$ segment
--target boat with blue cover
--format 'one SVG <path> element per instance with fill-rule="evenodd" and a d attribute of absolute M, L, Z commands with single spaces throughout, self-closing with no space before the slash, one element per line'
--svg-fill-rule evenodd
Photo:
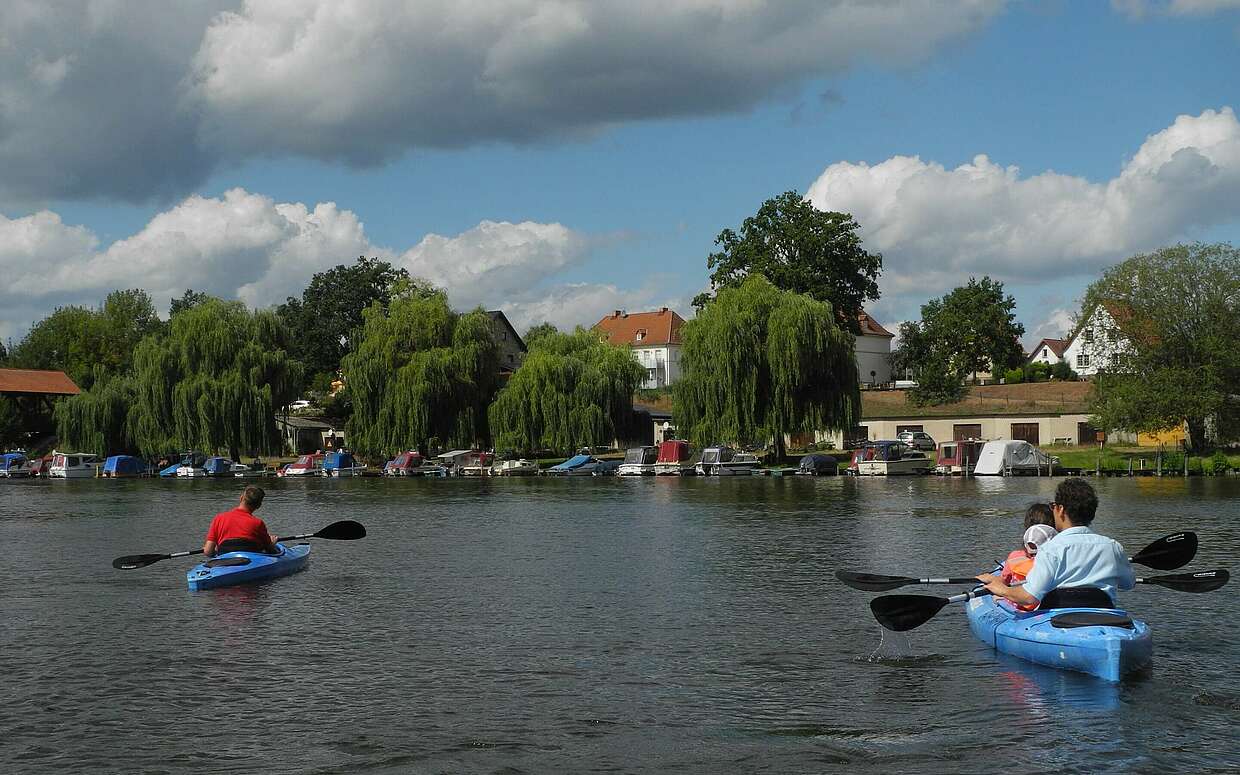
<path fill-rule="evenodd" d="M 1082 672 L 1110 681 L 1118 681 L 1127 674 L 1139 671 L 1151 664 L 1153 652 L 1152 634 L 1146 623 L 1130 616 L 1123 610 L 1107 607 L 1108 597 L 1100 590 L 1089 590 L 1103 596 L 1094 601 L 1103 605 L 1096 607 L 1060 607 L 1023 613 L 989 595 L 975 597 L 968 602 L 968 618 L 972 632 L 978 639 L 997 650 L 1041 665 Z"/>
<path fill-rule="evenodd" d="M 236 551 L 226 552 L 197 565 L 187 572 L 187 582 L 189 590 L 194 591 L 213 589 L 276 578 L 294 573 L 303 569 L 309 562 L 310 544 L 287 545 L 277 542 L 278 554 L 268 554 L 261 552 Z"/>

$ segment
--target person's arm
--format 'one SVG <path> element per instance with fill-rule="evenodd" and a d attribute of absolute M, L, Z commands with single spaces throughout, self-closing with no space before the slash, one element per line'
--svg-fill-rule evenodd
<path fill-rule="evenodd" d="M 1039 598 L 1035 597 L 1025 590 L 1023 586 L 1009 586 L 999 577 L 992 574 L 981 574 L 976 577 L 994 596 L 1007 599 L 1019 605 L 1030 606 L 1036 606 L 1040 604 Z"/>
<path fill-rule="evenodd" d="M 209 528 L 203 547 L 203 554 L 208 557 L 214 557 L 217 547 L 219 515 L 216 515 L 213 519 Z"/>
<path fill-rule="evenodd" d="M 215 541 L 208 539 L 204 542 L 202 553 L 207 557 L 213 557 L 216 552 L 217 545 Z"/>
<path fill-rule="evenodd" d="M 1118 589 L 1126 591 L 1131 590 L 1135 587 L 1135 573 L 1125 554 L 1122 545 L 1116 544 L 1117 558 L 1117 564 L 1119 568 L 1117 575 L 1117 585 Z"/>

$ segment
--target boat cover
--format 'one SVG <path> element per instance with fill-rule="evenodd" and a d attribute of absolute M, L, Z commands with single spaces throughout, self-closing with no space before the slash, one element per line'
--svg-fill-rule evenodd
<path fill-rule="evenodd" d="M 355 467 L 356 463 L 351 453 L 342 452 L 327 453 L 323 467 L 325 471 L 340 469 L 346 469 Z"/>
<path fill-rule="evenodd" d="M 26 461 L 26 456 L 22 453 L 6 453 L 0 456 L 0 470 L 8 470 L 12 467 L 19 467 Z"/>
<path fill-rule="evenodd" d="M 137 457 L 125 455 L 115 455 L 107 458 L 103 469 L 105 473 L 116 475 L 119 474 L 126 475 L 138 475 L 144 473 L 146 469 L 145 463 Z"/>
<path fill-rule="evenodd" d="M 550 468 L 551 471 L 567 471 L 575 469 L 587 464 L 594 459 L 588 455 L 577 455 L 563 462 Z"/>
<path fill-rule="evenodd" d="M 1053 463 L 1052 457 L 1035 447 L 1027 441 L 1019 440 L 988 441 L 982 449 L 974 469 L 975 475 L 1002 475 L 1006 469 L 1033 469 L 1038 467 L 1047 468 Z"/>
<path fill-rule="evenodd" d="M 204 463 L 203 468 L 207 474 L 217 476 L 227 475 L 232 473 L 233 460 L 223 457 L 211 457 Z"/>
<path fill-rule="evenodd" d="M 689 445 L 687 441 L 679 440 L 665 440 L 659 446 L 657 463 L 678 463 L 686 461 L 690 459 Z"/>

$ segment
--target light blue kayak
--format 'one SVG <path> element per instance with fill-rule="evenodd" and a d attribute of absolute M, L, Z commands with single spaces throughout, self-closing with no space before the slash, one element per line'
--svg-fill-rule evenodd
<path fill-rule="evenodd" d="M 206 590 L 281 577 L 301 570 L 308 564 L 310 545 L 305 543 L 288 546 L 277 542 L 278 554 L 239 551 L 227 552 L 195 566 L 187 572 L 187 584 L 190 591 Z"/>
<path fill-rule="evenodd" d="M 1123 610 L 1099 608 L 1059 608 L 1046 611 L 1020 612 L 987 595 L 969 600 L 967 605 L 970 627 L 976 637 L 997 650 L 1041 665 L 1082 672 L 1110 681 L 1119 681 L 1124 675 L 1141 670 L 1152 662 L 1153 638 L 1146 623 L 1131 617 Z"/>

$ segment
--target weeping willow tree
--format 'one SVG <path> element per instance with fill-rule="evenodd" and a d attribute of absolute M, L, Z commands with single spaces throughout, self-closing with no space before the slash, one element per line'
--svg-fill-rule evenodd
<path fill-rule="evenodd" d="M 364 322 L 351 351 L 341 362 L 354 410 L 346 429 L 354 449 L 367 456 L 387 455 L 407 448 L 425 451 L 440 444 L 470 445 L 489 442 L 486 408 L 495 392 L 498 372 L 498 349 L 493 336 L 490 318 L 480 310 L 461 315 L 451 310 L 443 292 L 398 292 L 386 307 L 380 302 L 373 303 L 363 314 Z"/>
<path fill-rule="evenodd" d="M 277 454 L 282 446 L 275 424 L 275 410 L 296 398 L 302 379 L 302 366 L 288 355 L 290 332 L 272 312 L 250 312 L 240 303 L 211 298 L 196 306 L 178 311 L 165 331 L 146 336 L 134 350 L 132 371 L 122 375 L 97 374 L 92 389 L 56 405 L 56 419 L 61 444 L 102 455 L 124 451 L 152 455 L 188 448 L 211 452 L 226 452 L 236 460 L 242 454 Z"/>
<path fill-rule="evenodd" d="M 568 454 L 582 446 L 610 443 L 625 426 L 632 413 L 632 395 L 645 377 L 645 371 L 627 348 L 614 346 L 600 340 L 597 334 L 580 329 L 571 334 L 547 333 L 537 339 L 520 367 L 490 407 L 490 421 L 496 435 L 496 447 L 527 452 L 546 449 Z"/>
<path fill-rule="evenodd" d="M 134 381 L 130 375 L 108 375 L 98 365 L 91 389 L 57 403 L 54 413 L 60 447 L 104 456 L 119 453 L 131 453 L 139 451 L 130 429 L 129 420 L 136 396 Z"/>
<path fill-rule="evenodd" d="M 273 312 L 250 312 L 240 303 L 211 299 L 173 315 L 166 335 L 146 338 L 134 352 L 134 407 L 125 425 L 130 436 L 143 454 L 156 454 L 175 449 L 191 448 L 214 452 L 227 451 L 234 460 L 242 454 L 268 454 L 281 452 L 282 445 L 275 423 L 275 411 L 297 397 L 302 380 L 302 365 L 288 354 L 292 334 Z"/>
<path fill-rule="evenodd" d="M 773 437 L 776 455 L 782 459 L 785 451 L 784 434 L 852 428 L 860 418 L 860 397 L 853 336 L 839 326 L 831 305 L 802 294 L 779 290 L 761 276 L 754 275 L 738 287 L 720 290 L 718 296 L 682 328 L 681 365 L 686 375 L 673 386 L 675 420 L 678 428 L 699 446 L 725 442 L 765 445 Z"/>

